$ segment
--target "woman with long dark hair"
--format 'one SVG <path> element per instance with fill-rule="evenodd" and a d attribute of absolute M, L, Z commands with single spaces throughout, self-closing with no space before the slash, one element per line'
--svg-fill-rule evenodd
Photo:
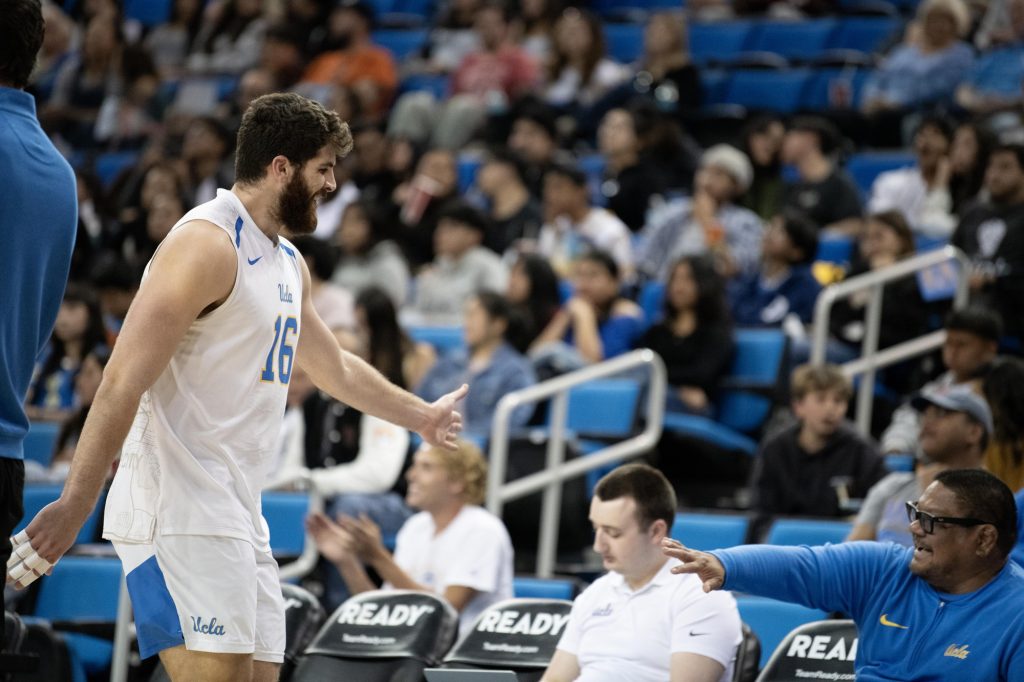
<path fill-rule="evenodd" d="M 61 419 L 79 403 L 75 388 L 75 379 L 85 357 L 98 348 L 106 346 L 106 333 L 98 297 L 92 289 L 75 283 L 69 283 L 58 313 L 51 338 L 37 362 L 35 373 L 26 401 L 28 415 L 35 419 Z"/>
<path fill-rule="evenodd" d="M 606 44 L 600 19 L 590 12 L 571 7 L 563 12 L 554 27 L 553 40 L 553 52 L 546 71 L 546 84 L 542 91 L 542 97 L 550 105 L 564 109 L 586 110 L 612 89 L 627 80 L 631 72 L 627 67 L 614 61 L 607 56 Z"/>
<path fill-rule="evenodd" d="M 558 279 L 548 260 L 538 254 L 521 254 L 511 268 L 506 296 L 507 300 L 519 311 L 524 326 L 523 341 L 526 348 L 530 347 L 544 328 L 549 324 L 560 308 L 560 299 Z"/>
<path fill-rule="evenodd" d="M 985 468 L 1004 482 L 1013 490 L 1024 488 L 1024 422 L 1020 419 L 1024 412 L 1024 362 L 1017 358 L 1006 357 L 996 360 L 981 381 L 983 393 L 991 409 L 994 429 L 985 452 Z"/>
<path fill-rule="evenodd" d="M 949 156 L 950 170 L 950 193 L 953 201 L 952 212 L 958 216 L 962 214 L 966 206 L 976 200 L 981 191 L 990 153 L 996 142 L 995 136 L 981 123 L 973 121 L 960 123 L 955 130 Z"/>
<path fill-rule="evenodd" d="M 390 296 L 380 288 L 370 287 L 361 292 L 356 299 L 355 305 L 360 355 L 392 382 L 403 388 L 416 386 L 436 360 L 436 354 L 428 344 L 416 343 L 400 328 L 395 307 Z"/>
<path fill-rule="evenodd" d="M 400 306 L 407 297 L 410 276 L 408 267 L 399 247 L 390 237 L 390 231 L 378 208 L 371 202 L 358 198 L 344 209 L 339 227 L 332 239 L 339 252 L 339 259 L 332 278 L 333 282 L 357 294 L 371 287 L 376 287 L 385 290 L 396 306 Z"/>
<path fill-rule="evenodd" d="M 651 349 L 660 355 L 666 366 L 670 388 L 666 404 L 670 410 L 694 413 L 708 413 L 721 378 L 728 373 L 734 350 L 731 320 L 726 302 L 724 281 L 717 272 L 711 257 L 694 255 L 679 259 L 671 269 L 665 293 L 663 320 L 651 327 L 642 338 L 640 345 Z"/>

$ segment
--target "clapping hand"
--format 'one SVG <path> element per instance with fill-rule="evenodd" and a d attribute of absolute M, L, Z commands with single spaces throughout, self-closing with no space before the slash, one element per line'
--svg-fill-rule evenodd
<path fill-rule="evenodd" d="M 317 512 L 308 516 L 306 520 L 306 527 L 315 542 L 320 553 L 331 562 L 337 564 L 354 558 L 356 554 L 353 538 L 344 528 L 324 514 Z"/>
<path fill-rule="evenodd" d="M 383 544 L 381 532 L 379 526 L 365 514 L 360 514 L 358 519 L 345 515 L 340 516 L 338 520 L 342 528 L 352 538 L 352 548 L 364 562 L 372 562 L 373 558 L 386 551 Z"/>
<path fill-rule="evenodd" d="M 704 592 L 708 592 L 722 588 L 724 584 L 725 570 L 721 563 L 714 555 L 690 549 L 673 539 L 665 538 L 662 542 L 662 550 L 665 555 L 681 560 L 682 564 L 671 568 L 672 573 L 678 574 L 689 573 L 695 574 L 702 580 Z"/>

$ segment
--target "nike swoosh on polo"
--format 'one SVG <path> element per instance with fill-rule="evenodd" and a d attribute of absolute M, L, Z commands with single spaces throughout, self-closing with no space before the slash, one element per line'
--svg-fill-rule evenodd
<path fill-rule="evenodd" d="M 695 632 L 691 630 L 688 634 L 693 637 L 700 636 L 704 636 L 710 634 L 709 632 Z"/>
<path fill-rule="evenodd" d="M 251 265 L 255 265 L 258 261 L 262 259 L 262 256 L 260 256 L 254 259 L 248 259 L 248 263 Z"/>
<path fill-rule="evenodd" d="M 879 620 L 880 624 L 884 626 L 902 629 L 908 629 L 908 627 L 903 625 L 898 624 L 889 620 L 887 617 L 888 614 L 882 614 Z"/>

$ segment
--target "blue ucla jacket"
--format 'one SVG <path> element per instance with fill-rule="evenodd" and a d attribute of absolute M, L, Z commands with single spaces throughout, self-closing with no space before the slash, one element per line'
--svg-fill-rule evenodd
<path fill-rule="evenodd" d="M 839 611 L 849 615 L 860 629 L 855 665 L 857 682 L 959 681 L 1018 682 L 1024 679 L 1024 570 L 1010 561 L 994 579 L 976 592 L 959 595 L 942 594 L 908 570 L 913 548 L 874 542 L 858 542 L 818 547 L 747 546 L 713 552 L 727 570 L 725 588 L 770 597 L 828 611 Z"/>

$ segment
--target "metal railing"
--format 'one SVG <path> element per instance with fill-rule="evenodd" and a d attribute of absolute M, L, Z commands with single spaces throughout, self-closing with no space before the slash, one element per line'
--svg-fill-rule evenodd
<path fill-rule="evenodd" d="M 487 509 L 500 517 L 504 504 L 543 489 L 536 574 L 541 577 L 551 577 L 554 567 L 560 518 L 562 482 L 616 461 L 645 453 L 656 445 L 661 435 L 667 379 L 665 366 L 659 356 L 649 349 L 641 349 L 505 395 L 498 403 L 493 421 L 488 469 Z M 647 367 L 650 375 L 647 395 L 646 424 L 643 431 L 628 439 L 603 448 L 586 456 L 566 462 L 565 453 L 569 390 L 590 381 L 622 373 L 639 367 Z M 552 397 L 546 466 L 542 471 L 505 483 L 507 465 L 511 414 L 519 406 L 540 401 Z"/>
<path fill-rule="evenodd" d="M 858 428 L 865 433 L 869 433 L 872 413 L 872 401 L 877 370 L 940 347 L 945 340 L 945 330 L 935 331 L 878 351 L 878 339 L 881 325 L 882 297 L 885 284 L 950 261 L 956 261 L 960 267 L 954 299 L 954 309 L 965 306 L 968 295 L 968 279 L 966 274 L 969 263 L 967 256 L 955 246 L 946 247 L 914 256 L 881 269 L 865 273 L 825 288 L 819 295 L 815 306 L 811 355 L 812 364 L 824 363 L 829 335 L 829 318 L 834 301 L 867 289 L 870 295 L 865 314 L 865 329 L 860 358 L 842 365 L 843 372 L 850 378 L 863 374 L 857 393 L 856 418 Z"/>

